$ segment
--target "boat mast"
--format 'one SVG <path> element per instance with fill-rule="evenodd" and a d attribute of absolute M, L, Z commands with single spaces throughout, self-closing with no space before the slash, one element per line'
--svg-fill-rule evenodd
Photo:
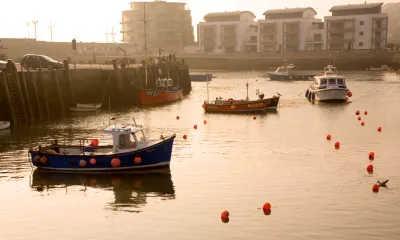
<path fill-rule="evenodd" d="M 246 85 L 247 89 L 247 93 L 246 100 L 249 101 L 248 93 L 248 89 L 249 85 L 247 81 Z"/>
<path fill-rule="evenodd" d="M 207 102 L 209 102 L 209 75 L 205 75 L 207 76 Z"/>
<path fill-rule="evenodd" d="M 144 50 L 145 58 L 144 56 L 145 77 L 145 81 L 146 85 L 148 84 L 148 80 L 147 65 L 147 29 L 146 22 L 147 24 L 146 15 L 146 4 L 144 1 L 144 14 L 143 18 L 144 26 Z"/>

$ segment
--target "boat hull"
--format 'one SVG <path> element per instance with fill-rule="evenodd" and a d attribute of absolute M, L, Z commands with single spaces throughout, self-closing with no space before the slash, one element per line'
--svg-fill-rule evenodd
<path fill-rule="evenodd" d="M 316 75 L 284 75 L 271 73 L 267 73 L 270 79 L 273 80 L 305 80 L 309 80 L 315 76 Z"/>
<path fill-rule="evenodd" d="M 232 113 L 244 113 L 257 112 L 272 111 L 276 111 L 279 101 L 279 97 L 273 97 L 275 98 L 270 98 L 266 99 L 251 101 L 245 101 L 245 103 L 236 102 L 230 103 L 229 102 L 222 104 L 209 103 L 205 102 L 203 106 L 206 113 L 207 112 L 211 112 Z"/>
<path fill-rule="evenodd" d="M 183 96 L 182 89 L 180 89 L 176 91 L 165 91 L 157 90 L 144 89 L 140 90 L 140 99 L 141 105 L 156 105 L 168 103 L 177 101 L 183 99 Z"/>
<path fill-rule="evenodd" d="M 190 80 L 193 81 L 197 81 L 202 82 L 211 81 L 213 77 L 213 75 L 211 74 L 191 74 L 190 76 Z"/>
<path fill-rule="evenodd" d="M 57 171 L 80 172 L 114 172 L 145 169 L 153 168 L 168 167 L 170 163 L 175 135 L 171 137 L 142 149 L 130 152 L 115 154 L 96 154 L 92 155 L 87 153 L 78 155 L 50 154 L 30 150 L 31 160 L 32 164 L 39 169 Z M 116 167 L 111 166 L 111 160 L 117 157 L 120 161 L 120 166 Z M 48 160 L 43 162 L 34 159 L 38 156 L 41 158 L 44 157 Z M 141 158 L 141 163 L 135 163 L 135 157 L 139 157 Z M 87 166 L 81 166 L 80 164 L 81 160 L 85 160 Z M 96 164 L 91 164 L 90 161 L 94 157 Z"/>
<path fill-rule="evenodd" d="M 310 94 L 315 93 L 315 101 L 327 102 L 330 101 L 345 101 L 349 90 L 347 89 L 320 89 L 316 90 L 312 89 L 309 89 Z"/>
<path fill-rule="evenodd" d="M 10 128 L 11 123 L 7 121 L 3 122 L 0 122 L 0 130 L 2 130 Z"/>

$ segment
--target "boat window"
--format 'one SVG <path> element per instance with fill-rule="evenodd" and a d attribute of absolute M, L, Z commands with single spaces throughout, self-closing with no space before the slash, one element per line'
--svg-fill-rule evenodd
<path fill-rule="evenodd" d="M 134 148 L 136 147 L 136 143 L 134 137 L 132 135 L 128 134 L 121 134 L 119 137 L 119 147 L 120 149 L 129 148 Z"/>
<path fill-rule="evenodd" d="M 277 72 L 287 72 L 287 69 L 285 68 L 279 68 L 278 67 Z"/>
<path fill-rule="evenodd" d="M 328 81 L 329 85 L 335 85 L 336 83 L 336 79 L 329 79 Z"/>
<path fill-rule="evenodd" d="M 146 142 L 146 139 L 144 134 L 143 131 L 139 131 L 135 133 L 137 139 L 139 144 L 142 144 Z"/>
<path fill-rule="evenodd" d="M 339 85 L 343 85 L 344 83 L 344 79 L 337 79 L 337 84 Z"/>
<path fill-rule="evenodd" d="M 321 80 L 321 85 L 326 85 L 327 83 L 327 79 L 321 79 L 320 82 Z"/>

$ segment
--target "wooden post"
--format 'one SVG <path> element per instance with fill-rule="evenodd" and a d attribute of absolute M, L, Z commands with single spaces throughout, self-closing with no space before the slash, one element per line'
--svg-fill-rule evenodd
<path fill-rule="evenodd" d="M 5 73 L 1 73 L 0 71 L 0 83 L 2 86 L 2 87 L 4 90 L 5 97 L 7 101 L 8 106 L 10 111 L 13 124 L 15 124 L 17 123 L 17 119 L 15 111 L 13 107 L 12 106 L 11 96 L 10 95 L 8 86 L 6 76 L 5 78 Z"/>
<path fill-rule="evenodd" d="M 17 70 L 15 65 L 16 64 L 12 63 L 12 76 L 15 78 L 12 80 L 16 81 L 16 85 L 18 90 L 19 98 L 20 98 L 23 110 L 23 113 L 26 120 L 28 120 L 28 116 L 27 111 L 25 105 L 25 101 L 22 92 L 21 84 L 20 83 Z"/>
<path fill-rule="evenodd" d="M 57 92 L 59 99 L 61 111 L 62 116 L 66 115 L 65 114 L 65 108 L 63 98 L 60 87 L 59 80 L 59 71 L 57 70 L 54 71 L 54 76 L 56 84 Z M 52 72 L 53 74 L 53 69 Z"/>
<path fill-rule="evenodd" d="M 47 112 L 47 117 L 50 117 L 50 113 L 49 108 L 47 94 L 45 84 L 45 82 L 43 76 L 43 71 L 42 73 L 41 68 L 40 66 L 39 71 L 40 78 L 42 85 L 41 83 L 42 87 L 43 93 L 45 101 L 46 108 Z"/>
<path fill-rule="evenodd" d="M 40 102 L 38 93 L 37 82 L 36 83 L 37 78 L 37 74 L 34 75 L 33 73 L 35 73 L 34 71 L 32 74 L 32 80 L 34 87 L 35 96 L 38 110 L 39 114 L 39 117 L 41 120 L 42 116 L 42 111 Z M 29 70 L 28 71 L 29 73 Z"/>
<path fill-rule="evenodd" d="M 23 85 L 25 93 L 25 95 L 27 102 L 30 118 L 31 122 L 35 121 L 34 120 L 34 116 L 31 105 L 29 95 L 30 97 L 29 93 L 26 80 L 27 82 L 29 75 L 28 77 L 27 75 L 25 79 L 25 71 L 24 73 L 23 68 L 21 68 L 21 73 Z"/>

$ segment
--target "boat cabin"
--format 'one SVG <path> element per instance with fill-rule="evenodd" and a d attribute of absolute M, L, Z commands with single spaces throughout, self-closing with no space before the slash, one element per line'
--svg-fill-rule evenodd
<path fill-rule="evenodd" d="M 286 65 L 287 64 L 283 65 L 277 68 L 277 71 L 276 69 L 275 74 L 284 75 L 289 75 L 293 74 L 292 71 L 293 67 L 294 68 L 296 67 L 292 64 Z"/>
<path fill-rule="evenodd" d="M 321 89 L 332 88 L 341 88 L 345 89 L 346 87 L 346 83 L 344 77 L 336 76 L 331 76 L 333 77 L 327 76 L 325 77 L 321 77 L 315 78 L 313 84 L 312 82 L 312 87 L 315 88 Z"/>
<path fill-rule="evenodd" d="M 106 127 L 103 131 L 104 132 L 112 135 L 113 139 L 113 152 L 117 153 L 118 152 L 128 152 L 144 147 L 149 143 L 144 133 L 144 129 L 143 126 L 130 124 L 122 125 L 113 124 Z"/>
<path fill-rule="evenodd" d="M 160 78 L 156 80 L 156 87 L 159 88 L 165 88 L 172 87 L 173 85 L 173 80 L 171 79 L 160 79 Z"/>

